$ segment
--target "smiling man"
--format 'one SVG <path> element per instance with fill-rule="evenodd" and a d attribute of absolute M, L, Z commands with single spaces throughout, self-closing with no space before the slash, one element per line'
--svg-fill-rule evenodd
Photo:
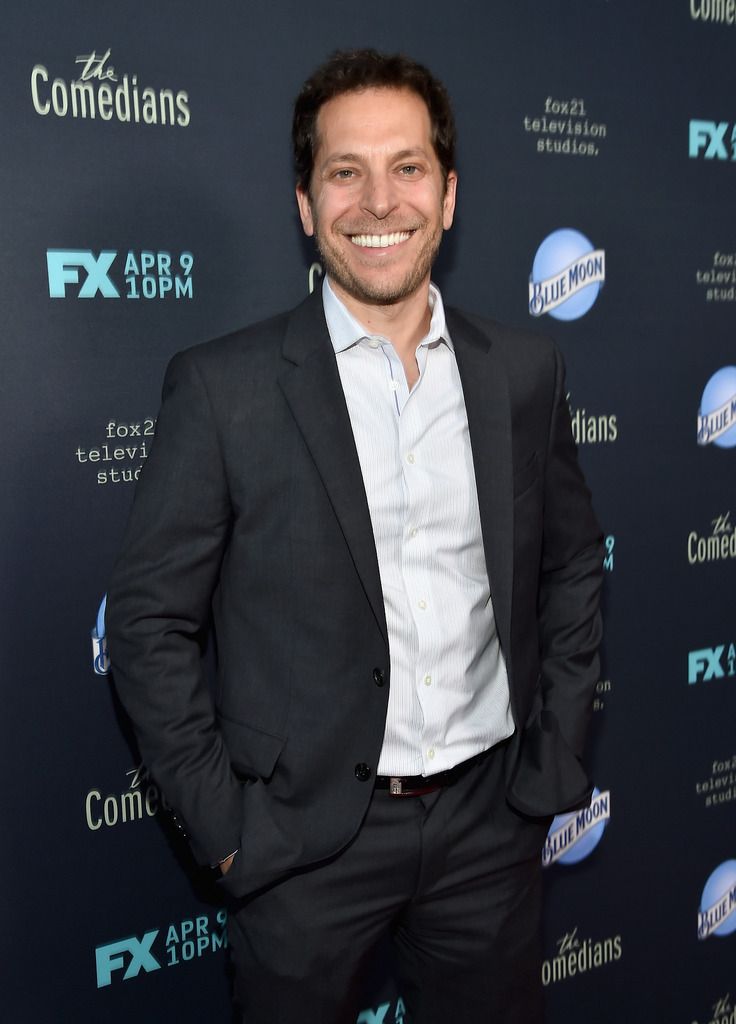
<path fill-rule="evenodd" d="M 457 175 L 442 166 L 434 150 L 429 111 L 422 97 L 407 89 L 369 88 L 336 96 L 322 106 L 313 132 L 319 136 L 315 164 L 310 181 L 299 181 L 297 199 L 305 233 L 315 235 L 333 295 L 371 332 L 387 336 L 400 356 L 410 388 L 417 382 L 418 372 L 415 351 L 430 322 L 428 290 L 431 269 L 438 252 L 443 230 L 452 226 Z"/>
<path fill-rule="evenodd" d="M 444 232 L 452 226 L 457 190 L 454 122 L 445 89 L 425 68 L 406 58 L 363 50 L 336 54 L 306 82 L 296 102 L 293 129 L 298 207 L 305 233 L 314 235 L 326 272 L 322 290 L 294 311 L 176 356 L 167 373 L 156 441 L 139 484 L 131 522 L 109 592 L 108 633 L 116 684 L 137 730 L 144 761 L 165 792 L 202 863 L 212 866 L 231 897 L 229 928 L 237 1003 L 247 1024 L 353 1024 L 367 962 L 381 938 L 391 936 L 399 989 L 414 1024 L 534 1024 L 542 1019 L 539 937 L 541 849 L 552 814 L 584 805 L 592 790 L 580 762 L 598 669 L 601 538 L 575 454 L 560 356 L 550 341 L 446 308 L 429 275 Z M 211 613 L 217 637 L 218 681 L 214 701 L 203 675 L 200 653 Z"/>

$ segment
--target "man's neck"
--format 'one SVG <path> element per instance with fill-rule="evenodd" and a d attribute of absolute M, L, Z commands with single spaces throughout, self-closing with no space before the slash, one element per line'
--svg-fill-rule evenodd
<path fill-rule="evenodd" d="M 416 350 L 428 331 L 431 320 L 431 311 L 429 303 L 429 278 L 407 298 L 396 303 L 388 305 L 373 304 L 362 302 L 354 298 L 330 278 L 330 285 L 336 296 L 341 300 L 352 315 L 365 329 L 367 333 L 382 336 L 391 342 L 397 354 L 404 364 L 415 362 Z"/>

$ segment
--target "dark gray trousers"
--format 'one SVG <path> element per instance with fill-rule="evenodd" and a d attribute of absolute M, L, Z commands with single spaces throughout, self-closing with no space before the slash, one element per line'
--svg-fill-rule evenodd
<path fill-rule="evenodd" d="M 507 805 L 504 795 L 504 758 L 506 743 L 472 766 L 452 786 L 423 797 L 392 797 L 386 790 L 376 790 L 358 836 L 337 856 L 292 876 L 230 908 L 229 941 L 234 972 L 236 1004 L 243 1024 L 354 1024 L 364 998 L 364 976 L 375 947 L 387 933 L 393 941 L 392 971 L 407 1010 L 405 1024 L 540 1024 L 542 1017 L 540 929 L 541 899 L 541 850 L 549 822 L 525 820 Z"/>

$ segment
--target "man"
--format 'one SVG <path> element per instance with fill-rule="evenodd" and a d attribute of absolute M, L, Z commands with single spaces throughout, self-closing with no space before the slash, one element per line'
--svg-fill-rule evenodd
<path fill-rule="evenodd" d="M 455 207 L 454 123 L 445 90 L 424 68 L 403 57 L 359 51 L 335 55 L 308 80 L 295 104 L 294 129 L 298 207 L 305 233 L 315 236 L 326 272 L 323 290 L 290 313 L 175 357 L 168 370 L 155 447 L 139 483 L 131 523 L 108 597 L 109 641 L 117 686 L 136 726 L 144 759 L 176 811 L 201 862 L 217 867 L 233 899 L 229 931 L 244 1022 L 338 1024 L 355 1020 L 361 971 L 380 936 L 391 933 L 400 989 L 413 1022 L 532 1022 L 540 1019 L 540 853 L 551 815 L 584 804 L 591 791 L 580 761 L 597 672 L 602 545 L 572 441 L 560 356 L 548 341 L 445 309 L 429 275 L 443 232 L 451 226 Z M 200 654 L 211 610 L 217 639 L 218 681 L 214 703 L 203 678 Z"/>

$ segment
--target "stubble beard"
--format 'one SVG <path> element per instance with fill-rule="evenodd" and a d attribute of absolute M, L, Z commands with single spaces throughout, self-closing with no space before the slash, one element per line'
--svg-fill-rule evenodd
<path fill-rule="evenodd" d="M 442 226 L 438 226 L 436 231 L 426 237 L 413 265 L 400 280 L 391 279 L 390 268 L 387 272 L 387 279 L 365 279 L 353 267 L 345 255 L 338 247 L 333 245 L 320 228 L 319 224 L 315 224 L 315 241 L 327 276 L 355 300 L 366 304 L 393 305 L 412 296 L 428 277 L 438 254 L 442 236 Z M 347 238 L 346 234 L 339 233 L 341 238 Z M 381 233 L 391 233 L 382 228 Z M 348 237 L 347 244 L 353 245 Z M 353 231 L 354 235 L 362 231 Z"/>

